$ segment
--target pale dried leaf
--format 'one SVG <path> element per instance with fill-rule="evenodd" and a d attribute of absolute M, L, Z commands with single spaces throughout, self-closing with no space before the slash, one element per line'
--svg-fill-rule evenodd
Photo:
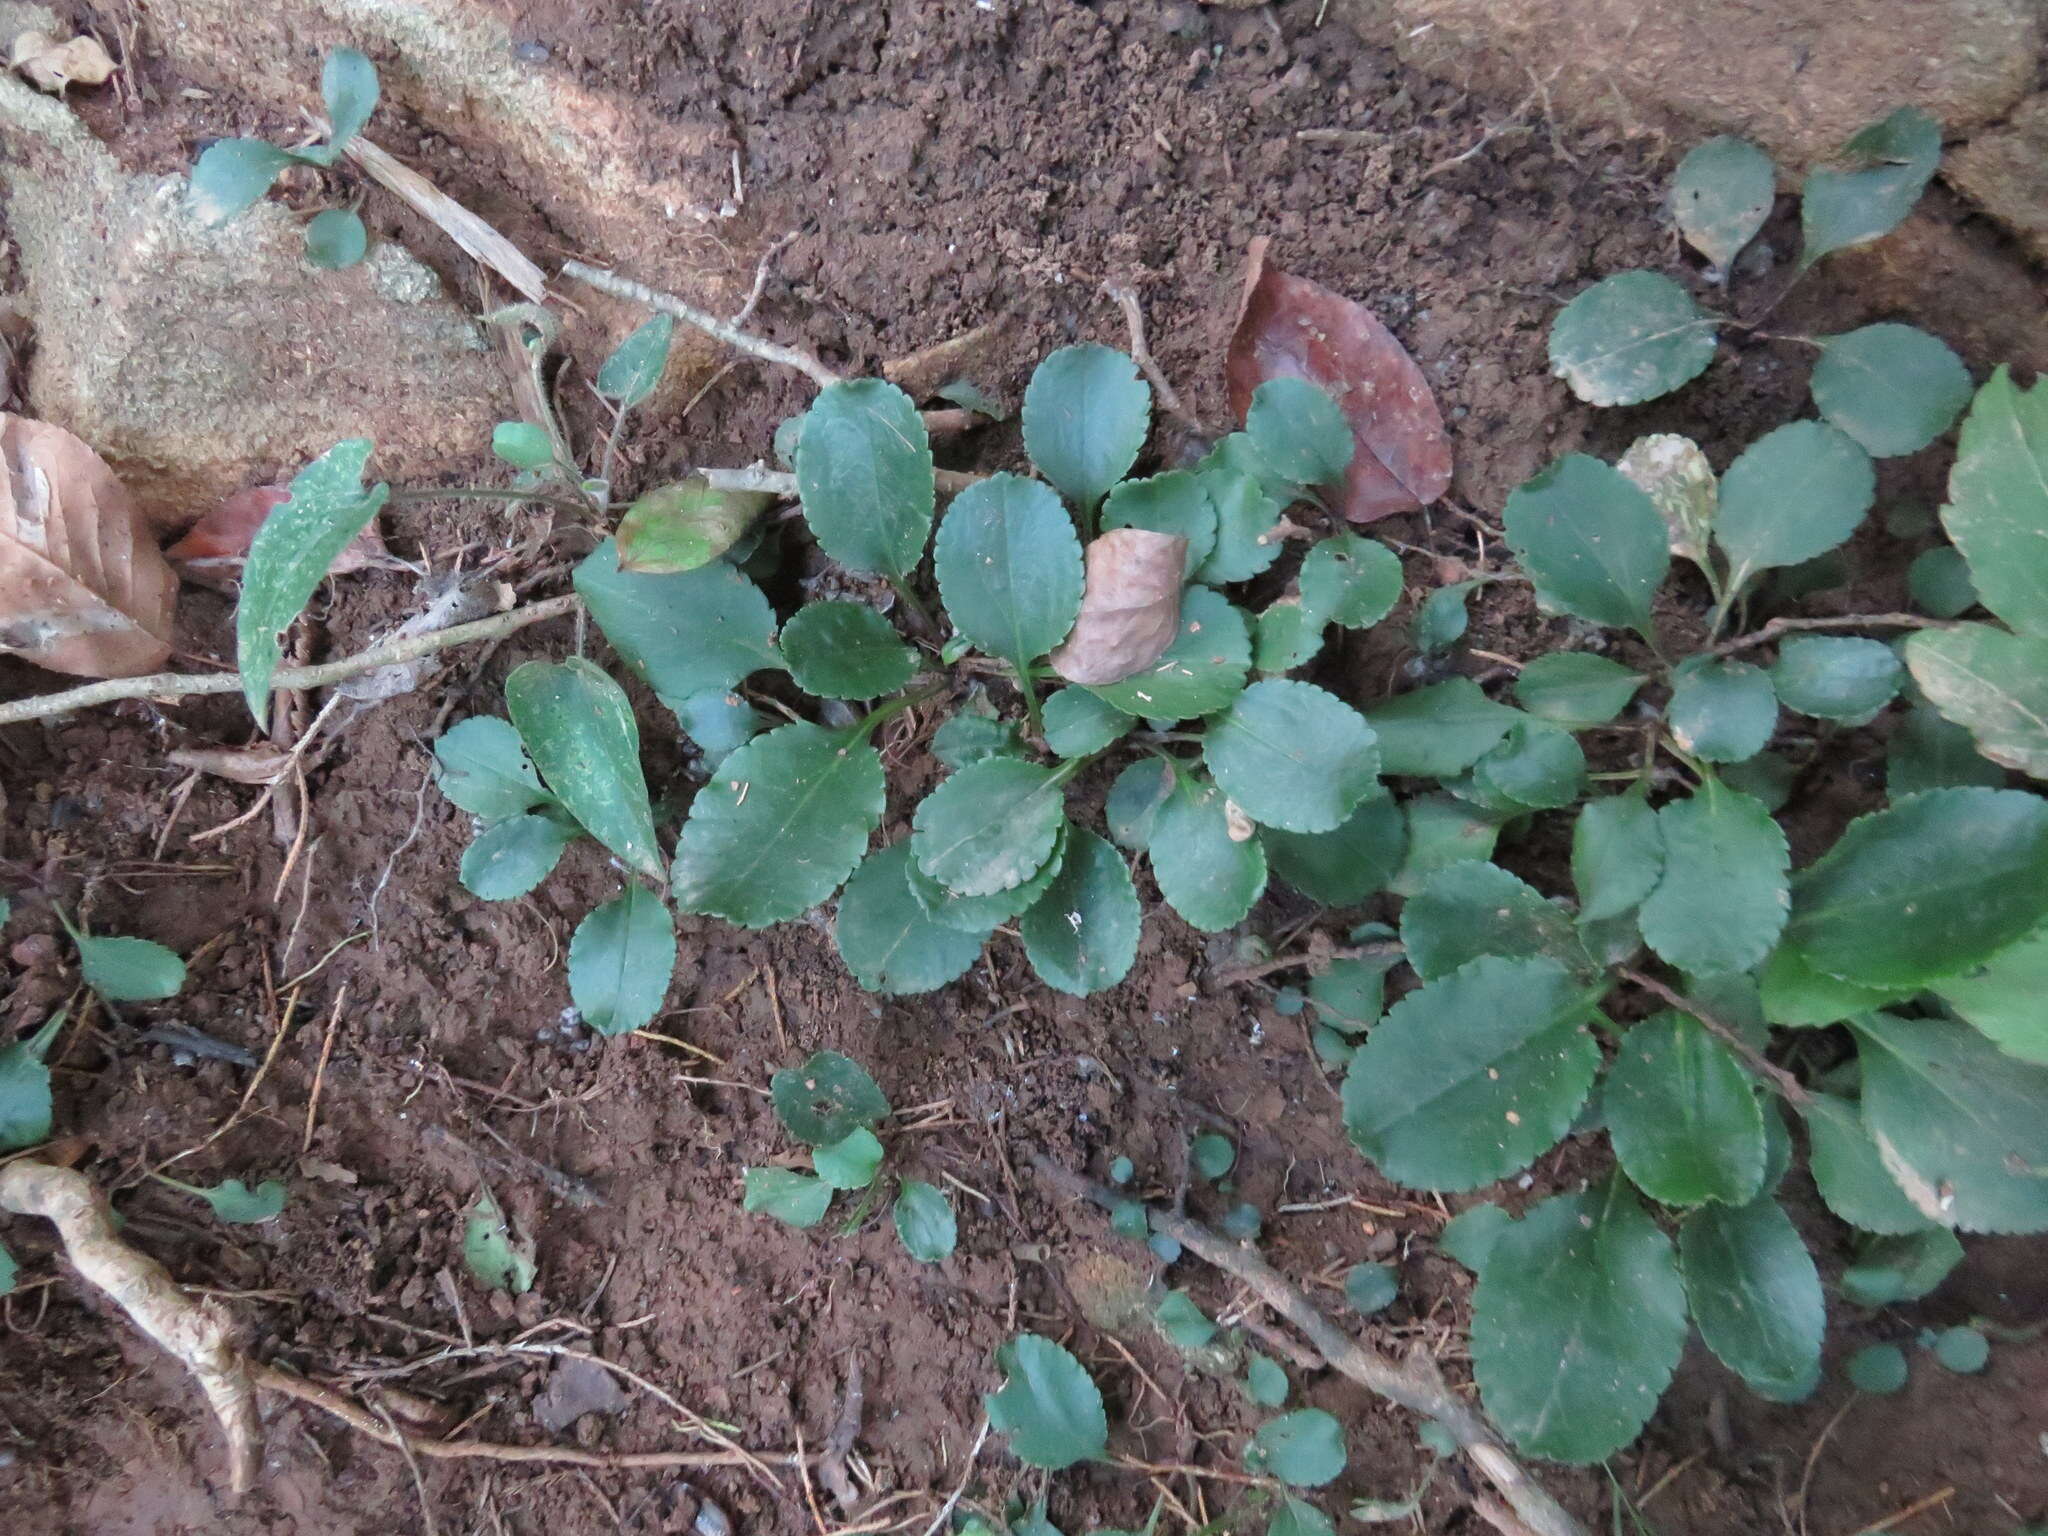
<path fill-rule="evenodd" d="M 108 466 L 87 445 L 61 428 L 15 415 L 0 415 L 0 647 L 52 670 L 90 677 L 130 676 L 154 671 L 169 658 L 177 580 L 150 536 L 148 524 Z"/>
<path fill-rule="evenodd" d="M 1225 362 L 1231 408 L 1241 420 L 1259 383 L 1292 376 L 1318 385 L 1334 399 L 1352 426 L 1356 449 L 1349 467 L 1340 511 L 1352 522 L 1365 522 L 1434 502 L 1451 484 L 1452 455 L 1440 410 L 1423 372 L 1401 343 L 1370 310 L 1310 280 L 1283 273 L 1265 264 L 1266 240 L 1252 241 L 1240 310 Z"/>
<path fill-rule="evenodd" d="M 290 771 L 293 756 L 288 750 L 268 743 L 239 748 L 185 749 L 170 752 L 166 758 L 172 765 L 250 785 L 268 785 L 276 783 Z"/>
<path fill-rule="evenodd" d="M 1655 434 L 1637 439 L 1615 467 L 1648 495 L 1669 527 L 1671 553 L 1704 565 L 1718 498 L 1718 482 L 1708 459 L 1692 440 L 1677 434 Z"/>
<path fill-rule="evenodd" d="M 26 31 L 16 36 L 10 52 L 10 64 L 24 74 L 32 84 L 49 93 L 60 94 L 71 84 L 96 85 L 106 81 L 117 66 L 101 44 L 93 38 L 80 36 L 61 43 L 41 31 Z"/>
<path fill-rule="evenodd" d="M 1085 587 L 1079 614 L 1066 641 L 1048 657 L 1054 670 L 1068 681 L 1089 686 L 1113 684 L 1150 666 L 1162 656 L 1177 635 L 1187 542 L 1183 537 L 1124 527 L 1100 535 L 1087 546 Z"/>

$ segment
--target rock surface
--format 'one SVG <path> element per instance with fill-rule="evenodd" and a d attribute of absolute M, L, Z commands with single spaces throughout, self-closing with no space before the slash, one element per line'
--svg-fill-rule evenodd
<path fill-rule="evenodd" d="M 2038 260 L 2048 261 L 2048 91 L 2025 101 L 2003 125 L 1985 132 L 1951 152 L 1944 165 L 1944 177 L 2020 237 Z"/>

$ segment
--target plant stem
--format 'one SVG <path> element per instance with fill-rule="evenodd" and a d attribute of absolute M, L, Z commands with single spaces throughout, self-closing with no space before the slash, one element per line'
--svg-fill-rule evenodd
<path fill-rule="evenodd" d="M 794 501 L 800 499 L 798 481 L 793 473 L 771 470 L 760 460 L 752 465 L 741 467 L 700 467 L 697 471 L 710 489 L 724 491 L 759 492 Z M 934 472 L 936 490 L 949 495 L 956 494 L 987 477 L 975 473 L 940 469 Z"/>
<path fill-rule="evenodd" d="M 743 353 L 802 372 L 821 388 L 840 382 L 842 377 L 812 354 L 758 337 L 664 292 L 614 272 L 571 259 L 562 266 L 562 275 L 618 297 L 632 300 L 668 314 Z"/>
<path fill-rule="evenodd" d="M 1257 979 L 1284 970 L 1302 968 L 1319 974 L 1330 963 L 1342 960 L 1388 958 L 1399 958 L 1406 952 L 1400 943 L 1381 943 L 1361 946 L 1294 953 L 1218 973 L 1213 979 L 1218 986 L 1226 986 Z"/>
<path fill-rule="evenodd" d="M 910 585 L 906 577 L 889 576 L 889 584 L 898 597 L 927 631 L 936 634 L 938 629 L 935 617 L 930 609 Z"/>
<path fill-rule="evenodd" d="M 426 487 L 393 488 L 388 497 L 389 504 L 418 503 L 449 499 L 459 499 L 523 502 L 545 504 L 562 511 L 577 512 L 588 510 L 588 505 L 561 500 L 555 493 L 533 489 L 469 487 L 438 488 Z"/>
<path fill-rule="evenodd" d="M 942 680 L 933 686 L 919 691 L 902 693 L 881 703 L 867 713 L 855 726 L 855 741 L 866 742 L 879 727 L 897 714 L 948 691 L 950 684 Z"/>
<path fill-rule="evenodd" d="M 1028 734 L 1034 738 L 1043 739 L 1043 724 L 1041 708 L 1035 690 L 1035 676 L 1032 668 L 1025 664 L 1018 664 L 1015 668 L 1015 682 L 1023 701 L 1027 717 Z"/>
<path fill-rule="evenodd" d="M 1725 1043 L 1772 1088 L 1795 1106 L 1805 1104 L 1811 1096 L 1795 1076 L 1771 1062 L 1745 1039 L 1737 1029 L 1705 1011 L 1661 982 L 1639 971 L 1620 967 L 1615 973 L 1622 979 L 1650 993 L 1671 1007 L 1692 1017 Z"/>
<path fill-rule="evenodd" d="M 1786 633 L 1866 628 L 1946 629 L 1957 627 L 1964 621 L 1941 619 L 1907 613 L 1893 612 L 1877 614 L 1802 618 L 1779 618 L 1771 620 L 1755 632 L 1711 647 L 1700 654 L 1711 656 L 1727 655 L 1768 644 Z"/>

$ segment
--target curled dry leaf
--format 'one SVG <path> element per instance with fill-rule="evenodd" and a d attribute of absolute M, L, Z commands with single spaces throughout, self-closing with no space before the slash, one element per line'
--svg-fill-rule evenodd
<path fill-rule="evenodd" d="M 96 85 L 107 81 L 116 66 L 104 47 L 93 38 L 80 36 L 61 43 L 44 32 L 27 30 L 16 37 L 10 51 L 9 64 L 23 73 L 30 82 L 46 92 L 60 94 L 71 84 Z"/>
<path fill-rule="evenodd" d="M 150 536 L 148 524 L 108 466 L 87 445 L 63 429 L 16 415 L 0 415 L 0 647 L 52 670 L 90 677 L 132 676 L 156 670 L 169 658 L 177 580 Z"/>
<path fill-rule="evenodd" d="M 267 785 L 276 783 L 289 772 L 294 757 L 289 750 L 269 743 L 260 743 L 249 747 L 176 750 L 166 756 L 170 764 L 248 785 Z"/>
<path fill-rule="evenodd" d="M 1183 537 L 1124 527 L 1100 535 L 1087 546 L 1085 583 L 1080 611 L 1068 638 L 1048 657 L 1055 672 L 1072 683 L 1100 687 L 1131 676 L 1156 662 L 1177 635 L 1187 542 Z"/>
<path fill-rule="evenodd" d="M 1337 402 L 1351 425 L 1357 447 L 1347 473 L 1341 512 L 1350 520 L 1362 523 L 1425 505 L 1440 497 L 1451 483 L 1452 455 L 1439 407 L 1420 367 L 1384 324 L 1367 308 L 1309 280 L 1266 266 L 1266 239 L 1252 241 L 1239 314 L 1226 357 L 1226 378 L 1232 410 L 1241 420 L 1258 385 L 1273 378 L 1298 377 L 1320 386 Z"/>
<path fill-rule="evenodd" d="M 245 488 L 230 494 L 165 551 L 166 558 L 179 564 L 187 577 L 207 586 L 222 587 L 228 578 L 238 575 L 254 537 L 272 511 L 289 497 L 289 486 L 275 484 Z M 329 575 L 340 575 L 367 568 L 404 569 L 389 553 L 373 521 L 341 551 L 329 569 Z"/>

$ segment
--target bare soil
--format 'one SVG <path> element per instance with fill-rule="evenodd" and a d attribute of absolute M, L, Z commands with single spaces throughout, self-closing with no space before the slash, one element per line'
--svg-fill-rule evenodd
<path fill-rule="evenodd" d="M 1267 1213 L 1266 1254 L 1339 1310 L 1343 1268 L 1371 1256 L 1398 1264 L 1402 1298 L 1361 1329 L 1382 1346 L 1427 1348 L 1460 1380 L 1468 1275 L 1433 1246 L 1451 1205 L 1392 1189 L 1345 1144 L 1330 1082 L 1268 987 L 1216 985 L 1238 942 L 1193 934 L 1151 897 L 1138 968 L 1087 1004 L 1047 992 L 1001 935 L 971 975 L 929 999 L 872 999 L 846 976 L 822 919 L 755 934 L 688 917 L 659 1042 L 602 1042 L 563 1026 L 566 935 L 620 877 L 585 849 L 526 901 L 481 904 L 454 882 L 468 825 L 429 785 L 427 745 L 445 720 L 497 709 L 511 667 L 573 646 L 566 621 L 454 660 L 422 689 L 351 718 L 310 776 L 310 833 L 290 872 L 269 813 L 212 838 L 257 792 L 206 779 L 177 813 L 167 748 L 246 741 L 239 704 L 131 705 L 0 733 L 4 876 L 15 897 L 7 1039 L 68 994 L 50 902 L 194 956 L 190 987 L 169 1004 L 96 1009 L 56 1052 L 59 1132 L 86 1137 L 135 1239 L 185 1282 L 230 1296 L 258 1357 L 349 1384 L 463 1338 L 503 1342 L 532 1329 L 626 1365 L 761 1451 L 825 1443 L 857 1363 L 864 1389 L 857 1445 L 896 1529 L 921 1532 L 960 1480 L 982 1509 L 1042 1487 L 992 1440 L 968 1469 L 997 1343 L 1022 1326 L 1069 1340 L 1105 1387 L 1119 1455 L 1228 1473 L 1256 1410 L 1152 1336 L 1113 1341 L 1082 1320 L 1072 1267 L 1106 1252 L 1149 1266 L 1144 1250 L 1033 1185 L 1032 1153 L 1100 1172 L 1121 1153 L 1154 1191 L 1180 1183 L 1187 1135 L 1221 1118 L 1244 1147 L 1234 1196 L 1195 1184 L 1196 1215 L 1248 1198 Z M 1685 270 L 1658 213 L 1666 146 L 1578 132 L 1407 75 L 1304 0 L 1249 11 L 1129 0 L 1083 5 L 510 0 L 500 8 L 554 69 L 726 127 L 745 174 L 741 214 L 721 231 L 740 265 L 786 234 L 758 323 L 857 372 L 995 320 L 965 373 L 1013 401 L 1037 356 L 1075 338 L 1124 339 L 1105 278 L 1140 288 L 1160 361 L 1207 420 L 1222 420 L 1221 347 L 1247 242 L 1270 235 L 1275 261 L 1373 305 L 1425 366 L 1455 436 L 1459 478 L 1447 504 L 1376 528 L 1408 553 L 1410 608 L 1324 658 L 1317 680 L 1367 703 L 1415 679 L 1404 619 L 1422 593 L 1493 557 L 1486 531 L 1508 490 L 1555 454 L 1683 428 L 1717 460 L 1803 408 L 1807 355 L 1796 343 L 1742 340 L 1676 401 L 1594 416 L 1545 373 L 1544 334 L 1554 308 L 1591 278 L 1630 264 Z M 309 1409 L 270 1406 L 261 1489 L 232 1505 L 214 1430 L 188 1380 L 66 1277 L 43 1230 L 15 1220 L 4 1235 L 23 1267 L 0 1352 L 0 1529 L 88 1533 L 688 1530 L 713 1500 L 741 1536 L 792 1536 L 846 1519 L 794 1480 L 428 1464 L 418 1469 Z M 1922 1363 L 1900 1397 L 1854 1400 L 1836 1370 L 1806 1404 L 1761 1404 L 1697 1348 L 1641 1442 L 1601 1470 L 1545 1468 L 1548 1484 L 1603 1531 L 1617 1486 L 1668 1536 L 1780 1531 L 1845 1536 L 1951 1488 L 1898 1532 L 2000 1532 L 2048 1512 L 2048 1350 L 2012 1342 L 1967 1380 Z M 800 1234 L 739 1210 L 739 1169 L 791 1152 L 760 1091 L 772 1070 L 825 1046 L 862 1060 L 908 1117 L 888 1139 L 897 1167 L 950 1186 L 962 1213 L 960 1253 L 936 1268 L 911 1263 L 885 1222 Z M 695 405 L 640 421 L 625 445 L 629 479 L 758 457 L 808 386 L 743 360 Z M 2016 1326 L 2048 1314 L 2042 1244 L 1976 1242 L 1965 1270 L 1925 1304 L 1872 1315 L 1834 1298 L 1829 1356 L 1980 1313 Z M 260 1056 L 287 1030 L 247 1122 L 180 1166 L 191 1180 L 286 1178 L 292 1199 L 274 1224 L 226 1228 L 140 1171 L 203 1140 L 241 1101 L 252 1071 L 145 1039 L 174 1022 Z M 544 552 L 505 575 L 551 592 L 589 535 L 449 503 L 388 516 L 391 547 L 444 568 L 547 534 Z M 195 101 L 146 46 L 140 112 L 94 101 L 92 123 L 135 166 L 177 168 L 206 137 L 264 121 L 222 94 Z M 1325 1507 L 1407 1491 L 1426 1465 L 1411 1422 L 1339 1379 L 1296 1372 L 1298 1399 L 1339 1415 L 1353 1454 Z M 1050 1480 L 1051 1517 L 1066 1532 L 1139 1527 L 1160 1492 L 1197 1523 L 1229 1509 L 1230 1481 L 1099 1466 Z M 454 1360 L 395 1379 L 483 1438 L 538 1442 L 531 1406 L 549 1374 L 528 1360 Z M 1798 858 L 1876 799 L 1883 723 L 1836 741 L 1787 811 Z M 460 1262 L 461 1213 L 483 1178 L 538 1246 L 538 1284 L 516 1302 L 476 1286 Z M 379 132 L 545 262 L 557 236 L 493 198 L 487 148 L 416 136 L 399 115 Z M 314 604 L 310 654 L 355 650 L 418 606 L 408 577 L 375 571 L 340 579 Z M 1477 675 L 1560 642 L 1517 587 L 1477 600 L 1463 669 Z M 1885 535 L 1879 518 L 1850 552 L 1852 582 L 1815 605 L 1863 612 L 1893 606 L 1915 544 Z M 623 1413 L 578 1421 L 577 1445 L 641 1451 L 684 1443 L 670 1415 L 642 1392 Z M 1774 318 L 1785 334 L 1841 329 L 1868 317 L 1823 271 Z M 1605 1153 L 1571 1142 L 1491 1196 L 1518 1207 L 1596 1171 Z M 183 614 L 190 662 L 232 652 L 227 600 L 189 590 Z M 1563 839 L 1547 828 L 1500 856 L 1548 891 L 1567 889 Z M 648 771 L 672 813 L 687 803 L 683 754 L 648 707 Z M 372 195 L 372 219 L 470 290 L 458 253 Z M 920 711 L 889 743 L 906 765 L 885 833 L 898 833 L 937 711 Z M 1939 498 L 1939 454 L 1882 466 L 1883 505 Z M 1450 1471 L 1424 1496 L 1418 1531 L 1483 1530 Z M 1796 1175 L 1788 1189 L 1831 1274 L 1847 1242 Z M 1213 1316 L 1242 1307 L 1231 1286 L 1190 1260 L 1169 1272 Z M 958 447 L 955 464 L 1016 463 L 1015 429 L 992 427 Z M 1283 942 L 1312 912 L 1276 891 L 1246 929 Z M 0 695 L 47 690 L 48 676 L 5 663 Z M 1997 241 L 1937 200 L 1937 212 L 2003 260 Z M 1805 1520 L 1779 1512 L 1806 1485 Z"/>

